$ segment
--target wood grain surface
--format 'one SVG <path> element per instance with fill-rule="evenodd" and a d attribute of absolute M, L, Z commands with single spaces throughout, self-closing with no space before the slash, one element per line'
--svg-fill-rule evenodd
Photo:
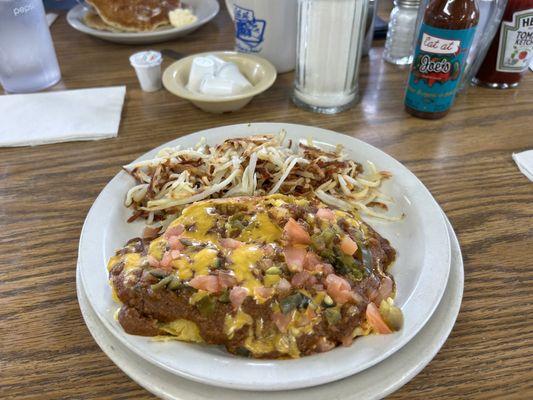
<path fill-rule="evenodd" d="M 413 380 L 389 397 L 393 399 L 533 399 L 533 202 L 533 184 L 520 174 L 511 158 L 511 153 L 533 148 L 533 73 L 528 73 L 518 90 L 500 91 L 473 87 L 459 97 L 450 115 L 439 121 L 418 120 L 407 115 L 402 108 L 406 71 L 382 62 L 382 42 L 362 62 L 360 81 L 361 101 L 352 110 L 330 117 L 301 111 L 290 102 L 293 74 L 280 75 L 272 89 L 257 97 L 242 111 L 225 115 L 209 115 L 163 90 L 155 93 L 142 93 L 127 59 L 131 53 L 144 47 L 117 45 L 90 38 L 71 29 L 63 16 L 51 27 L 64 79 L 54 90 L 119 85 L 127 85 L 127 95 L 119 135 L 116 139 L 91 142 L 72 142 L 32 148 L 0 148 L 0 399 L 150 399 L 155 398 L 123 374 L 95 344 L 82 319 L 76 298 L 75 273 L 79 235 L 87 211 L 106 183 L 119 171 L 120 167 L 154 147 L 180 136 L 211 127 L 238 123 L 268 121 L 312 125 L 343 132 L 378 147 L 404 163 L 427 185 L 450 219 L 458 235 L 465 260 L 465 290 L 462 308 L 452 334 L 434 360 Z M 232 26 L 225 10 L 214 21 L 189 36 L 173 42 L 150 46 L 157 49 L 169 48 L 186 53 L 232 48 Z"/>

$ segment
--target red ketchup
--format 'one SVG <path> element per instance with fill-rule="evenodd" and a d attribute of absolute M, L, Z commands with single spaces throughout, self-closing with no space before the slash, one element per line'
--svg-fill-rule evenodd
<path fill-rule="evenodd" d="M 482 64 L 473 81 L 480 86 L 503 89 L 517 86 L 522 76 L 527 69 L 533 58 L 533 0 L 508 0 L 500 27 L 493 40 Z"/>

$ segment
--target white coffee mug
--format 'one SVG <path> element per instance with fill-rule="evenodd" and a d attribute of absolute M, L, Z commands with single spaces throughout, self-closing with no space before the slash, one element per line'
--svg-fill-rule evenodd
<path fill-rule="evenodd" d="M 244 53 L 255 53 L 265 58 L 274 64 L 278 73 L 288 72 L 295 68 L 296 60 L 297 18 L 297 0 L 225 0 L 227 8 L 235 24 L 235 50 Z"/>

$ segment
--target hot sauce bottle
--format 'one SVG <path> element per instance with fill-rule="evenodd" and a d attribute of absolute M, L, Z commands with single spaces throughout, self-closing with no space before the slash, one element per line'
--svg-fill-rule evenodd
<path fill-rule="evenodd" d="M 491 44 L 483 62 L 474 79 L 474 83 L 483 86 L 503 89 L 517 86 L 523 74 L 533 58 L 533 0 L 508 0 L 500 27 Z"/>
<path fill-rule="evenodd" d="M 405 99 L 405 107 L 407 112 L 417 117 L 431 119 L 438 119 L 446 115 L 452 106 L 479 19 L 479 11 L 475 0 L 429 0 L 420 29 L 413 61 L 409 77 Z"/>

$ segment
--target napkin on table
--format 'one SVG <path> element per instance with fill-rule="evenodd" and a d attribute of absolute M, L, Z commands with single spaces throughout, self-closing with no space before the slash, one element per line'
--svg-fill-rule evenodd
<path fill-rule="evenodd" d="M 513 160 L 515 161 L 520 171 L 531 181 L 533 181 L 533 150 L 528 150 L 518 153 L 513 153 L 512 156 Z"/>
<path fill-rule="evenodd" d="M 54 23 L 58 16 L 58 14 L 52 13 L 47 13 L 46 16 L 47 22 L 49 27 Z"/>
<path fill-rule="evenodd" d="M 113 137 L 117 136 L 126 90 L 125 86 L 110 87 L 63 91 L 58 91 L 28 94 L 0 95 L 0 146 L 18 146 L 35 145 L 68 141 L 95 140 Z"/>

